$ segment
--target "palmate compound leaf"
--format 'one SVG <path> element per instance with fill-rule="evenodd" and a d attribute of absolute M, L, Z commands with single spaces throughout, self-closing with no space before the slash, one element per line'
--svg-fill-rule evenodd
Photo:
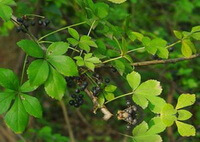
<path fill-rule="evenodd" d="M 153 97 L 155 97 L 161 94 L 162 90 L 161 85 L 160 87 L 160 82 L 159 82 L 155 80 L 149 80 L 145 82 L 140 85 L 134 92 L 132 97 L 133 101 L 144 109 L 148 106 L 148 100 L 153 100 L 152 96 Z"/>
<path fill-rule="evenodd" d="M 176 108 L 175 110 L 174 107 L 170 104 L 165 104 L 164 108 L 163 106 L 160 116 L 161 114 L 161 119 L 166 126 L 170 126 L 173 125 L 174 121 L 178 120 L 177 119 L 177 117 L 175 115 L 177 112 Z"/>
<path fill-rule="evenodd" d="M 1 114 L 7 111 L 9 108 L 11 104 L 11 102 L 14 98 L 15 96 L 15 92 L 1 92 L 0 95 L 0 114 Z"/>
<path fill-rule="evenodd" d="M 190 136 L 195 136 L 196 132 L 196 131 L 195 127 L 189 124 L 184 123 L 179 121 L 176 121 L 176 126 L 177 124 L 178 131 L 181 136 L 185 136 L 189 137 Z"/>
<path fill-rule="evenodd" d="M 57 71 L 52 67 L 50 67 L 49 77 L 48 78 L 46 82 L 45 83 L 45 90 L 46 92 L 49 96 L 58 100 L 61 100 L 65 93 L 66 89 L 66 82 L 64 77 Z"/>
<path fill-rule="evenodd" d="M 8 89 L 14 90 L 18 90 L 19 86 L 19 81 L 17 76 L 12 70 L 3 68 L 0 68 L 0 86 L 1 86 Z"/>
<path fill-rule="evenodd" d="M 58 56 L 49 56 L 47 60 L 48 62 L 54 66 L 57 71 L 65 76 L 77 76 L 78 74 L 78 70 L 76 64 L 73 59 L 68 56 L 60 55 Z"/>
<path fill-rule="evenodd" d="M 108 1 L 118 4 L 124 3 L 126 0 L 108 0 Z"/>
<path fill-rule="evenodd" d="M 134 128 L 132 132 L 133 136 L 133 140 L 137 142 L 147 142 L 145 141 L 154 142 L 161 142 L 162 140 L 162 138 L 158 135 L 155 133 L 148 133 L 148 125 L 144 120 L 143 122 Z"/>
<path fill-rule="evenodd" d="M 47 79 L 49 74 L 49 66 L 47 61 L 40 59 L 33 61 L 29 66 L 27 72 L 31 87 L 32 86 L 39 86 L 44 83 Z"/>
<path fill-rule="evenodd" d="M 37 118 L 41 118 L 42 116 L 42 108 L 38 99 L 34 97 L 24 94 L 20 94 L 22 95 L 20 96 L 22 100 L 22 102 L 27 113 L 28 113 L 33 116 Z"/>
<path fill-rule="evenodd" d="M 25 109 L 23 104 L 22 103 L 20 96 L 17 96 L 14 103 L 11 108 L 7 113 L 5 116 L 5 121 L 8 127 L 9 127 L 16 133 L 22 133 L 25 129 L 28 123 L 29 117 L 29 116 Z"/>
<path fill-rule="evenodd" d="M 176 109 L 178 109 L 189 106 L 195 103 L 196 99 L 195 94 L 181 94 L 178 99 L 177 106 L 176 104 Z"/>

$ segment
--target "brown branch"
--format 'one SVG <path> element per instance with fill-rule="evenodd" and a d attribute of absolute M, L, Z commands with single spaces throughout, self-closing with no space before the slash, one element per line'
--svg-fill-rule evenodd
<path fill-rule="evenodd" d="M 109 111 L 105 105 L 100 106 L 98 102 L 98 101 L 97 97 L 94 97 L 91 92 L 92 91 L 90 91 L 87 89 L 85 89 L 85 91 L 91 99 L 93 103 L 94 106 L 93 113 L 96 114 L 97 109 L 100 109 L 101 111 L 104 115 L 103 119 L 107 121 L 109 119 L 114 115 Z"/>
<path fill-rule="evenodd" d="M 200 53 L 198 54 L 192 55 L 191 57 L 185 58 L 187 57 L 179 58 L 172 59 L 162 60 L 154 60 L 150 61 L 138 62 L 131 64 L 134 66 L 146 66 L 150 65 L 163 64 L 174 63 L 182 61 L 189 60 L 200 57 Z"/>
<path fill-rule="evenodd" d="M 68 115 L 67 110 L 63 101 L 62 99 L 60 102 L 60 104 L 63 112 L 65 123 L 66 121 L 67 128 L 69 133 L 70 139 L 71 142 L 75 142 L 75 140 L 71 125 L 69 120 L 69 116 Z"/>

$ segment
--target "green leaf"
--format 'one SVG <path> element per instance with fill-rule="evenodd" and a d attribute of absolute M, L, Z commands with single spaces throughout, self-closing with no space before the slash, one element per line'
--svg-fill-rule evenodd
<path fill-rule="evenodd" d="M 134 34 L 140 42 L 141 41 L 142 41 L 144 37 L 143 34 L 136 32 L 132 32 L 132 34 Z"/>
<path fill-rule="evenodd" d="M 196 26 L 192 28 L 191 32 L 200 32 L 200 26 Z"/>
<path fill-rule="evenodd" d="M 179 134 L 182 136 L 187 136 L 187 137 L 191 136 L 195 136 L 196 134 L 196 128 L 195 130 L 194 126 L 188 124 L 178 121 L 176 121 L 176 126 L 177 124 Z"/>
<path fill-rule="evenodd" d="M 10 110 L 9 110 L 5 116 L 5 121 L 9 128 L 10 128 L 16 133 L 22 133 L 25 129 L 28 123 L 29 118 L 28 114 L 25 109 L 23 105 L 19 96 L 18 97 L 17 96 L 13 105 Z"/>
<path fill-rule="evenodd" d="M 97 46 L 95 42 L 91 40 L 91 37 L 85 35 L 83 36 L 82 36 L 79 43 L 79 47 L 87 52 L 91 51 L 90 50 L 90 47 L 96 47 L 97 49 Z"/>
<path fill-rule="evenodd" d="M 137 94 L 133 94 L 132 98 L 135 103 L 140 106 L 144 109 L 148 106 L 148 101 L 145 96 Z"/>
<path fill-rule="evenodd" d="M 102 19 L 106 17 L 107 17 L 109 9 L 109 6 L 106 4 L 102 2 L 99 2 L 95 4 L 95 12 L 98 17 Z"/>
<path fill-rule="evenodd" d="M 76 60 L 77 60 L 76 63 L 78 66 L 84 66 L 85 63 L 82 57 L 81 56 L 77 56 L 73 58 Z"/>
<path fill-rule="evenodd" d="M 147 132 L 147 134 L 157 134 L 163 132 L 166 128 L 166 126 L 162 121 L 160 117 L 155 117 L 152 119 L 151 120 L 149 123 L 151 126 Z"/>
<path fill-rule="evenodd" d="M 104 104 L 105 100 L 103 93 L 101 93 L 98 97 L 98 104 L 101 106 Z"/>
<path fill-rule="evenodd" d="M 12 11 L 13 12 L 11 8 L 8 6 L 4 4 L 3 5 L 0 1 L 0 17 L 5 21 L 9 21 L 12 15 Z"/>
<path fill-rule="evenodd" d="M 118 60 L 116 60 L 112 62 L 112 65 L 117 69 L 121 76 L 122 75 L 123 75 L 125 71 L 125 66 L 123 62 Z"/>
<path fill-rule="evenodd" d="M 160 136 L 156 134 L 152 134 L 148 133 L 148 126 L 146 122 L 144 120 L 142 123 L 135 127 L 132 133 L 133 133 L 133 141 L 140 142 L 144 142 L 148 141 L 153 142 L 161 142 L 162 140 Z"/>
<path fill-rule="evenodd" d="M 200 40 L 200 32 L 196 33 L 194 33 L 192 34 L 192 38 L 194 38 L 196 40 Z"/>
<path fill-rule="evenodd" d="M 118 4 L 120 4 L 126 1 L 127 0 L 108 0 L 108 1 Z"/>
<path fill-rule="evenodd" d="M 67 41 L 74 46 L 78 45 L 79 43 L 80 42 L 73 38 L 68 38 Z"/>
<path fill-rule="evenodd" d="M 33 41 L 29 40 L 22 40 L 18 42 L 17 41 L 17 45 L 21 48 L 23 48 L 21 49 L 25 51 L 23 52 L 25 52 L 29 55 L 33 57 L 39 58 L 43 58 L 44 57 L 44 53 L 43 51 L 38 44 Z"/>
<path fill-rule="evenodd" d="M 65 76 L 77 76 L 78 74 L 78 70 L 75 62 L 74 61 L 74 60 L 67 56 L 61 55 L 59 56 L 52 56 L 48 57 L 47 61 L 51 63 L 56 69 L 57 71 Z"/>
<path fill-rule="evenodd" d="M 166 47 L 167 43 L 166 41 L 160 38 L 158 38 L 151 40 L 152 41 L 148 44 L 150 45 L 145 46 L 146 50 L 150 53 L 154 55 L 159 48 L 160 50 L 160 52 L 165 52 L 161 49 L 165 47 Z M 164 54 L 166 57 L 166 51 L 165 53 L 161 53 Z"/>
<path fill-rule="evenodd" d="M 69 47 L 69 44 L 65 42 L 55 42 L 53 43 L 48 47 L 47 52 L 47 56 L 50 56 L 55 55 L 53 56 L 58 55 L 62 55 L 66 53 Z"/>
<path fill-rule="evenodd" d="M 133 72 L 127 75 L 126 78 L 129 84 L 134 91 L 138 86 L 139 86 L 141 82 L 141 78 L 140 74 L 134 71 Z"/>
<path fill-rule="evenodd" d="M 137 38 L 135 34 L 133 32 L 129 31 L 128 33 L 127 31 L 127 34 L 130 40 L 135 41 Z"/>
<path fill-rule="evenodd" d="M 93 63 L 89 62 L 85 62 L 85 66 L 91 70 L 94 71 L 95 65 Z"/>
<path fill-rule="evenodd" d="M 11 102 L 14 98 L 15 97 L 15 93 L 13 92 L 1 92 L 0 95 L 0 107 L 1 105 L 0 110 L 0 114 L 1 114 L 7 111 L 9 108 L 11 104 Z"/>
<path fill-rule="evenodd" d="M 195 103 L 196 99 L 195 94 L 181 94 L 178 99 L 177 106 L 176 104 L 176 109 L 179 109 L 184 107 L 189 106 Z"/>
<path fill-rule="evenodd" d="M 113 92 L 117 89 L 117 87 L 113 85 L 108 85 L 105 87 L 105 91 L 108 92 L 112 93 Z"/>
<path fill-rule="evenodd" d="M 61 100 L 65 93 L 66 89 L 66 82 L 63 76 L 59 73 L 52 67 L 50 67 L 49 77 L 48 78 L 46 82 L 45 83 L 45 90 L 46 92 L 49 96 L 58 100 Z"/>
<path fill-rule="evenodd" d="M 79 40 L 79 34 L 76 30 L 72 28 L 68 28 L 68 31 L 71 36 L 77 40 Z"/>
<path fill-rule="evenodd" d="M 11 5 L 16 5 L 15 1 L 13 0 L 0 0 L 0 3 L 3 4 L 13 6 Z"/>
<path fill-rule="evenodd" d="M 12 70 L 8 69 L 0 68 L 0 85 L 4 87 L 5 88 L 7 88 L 13 90 L 18 90 L 19 86 L 19 82 L 18 78 L 14 72 Z"/>
<path fill-rule="evenodd" d="M 109 101 L 114 99 L 115 97 L 116 96 L 112 93 L 108 92 L 104 92 L 104 95 L 107 101 L 108 100 Z"/>
<path fill-rule="evenodd" d="M 187 120 L 192 117 L 192 113 L 188 112 L 190 111 L 184 110 L 178 110 L 178 120 Z"/>
<path fill-rule="evenodd" d="M 173 31 L 175 36 L 179 39 L 182 39 L 183 38 L 183 34 L 179 31 L 175 30 Z"/>
<path fill-rule="evenodd" d="M 42 108 L 38 99 L 34 97 L 24 94 L 21 94 L 21 96 L 22 102 L 27 113 L 28 113 L 33 116 L 37 118 L 41 118 L 42 116 Z"/>
<path fill-rule="evenodd" d="M 185 41 L 187 40 L 183 40 L 182 43 L 181 51 L 184 56 L 186 57 L 190 57 L 192 55 L 192 51 L 189 44 Z"/>
<path fill-rule="evenodd" d="M 151 97 L 152 96 L 156 96 L 160 95 L 162 91 L 162 87 L 160 86 L 160 82 L 155 80 L 149 80 L 143 83 L 135 90 L 135 94 L 144 95 Z"/>
<path fill-rule="evenodd" d="M 173 125 L 174 121 L 178 120 L 177 119 L 175 115 L 177 113 L 177 109 L 176 111 L 173 106 L 170 104 L 166 104 L 162 109 L 161 114 L 161 118 L 163 122 L 166 126 L 170 126 Z"/>
<path fill-rule="evenodd" d="M 143 135 L 143 134 L 147 132 L 148 128 L 148 124 L 144 121 L 138 125 L 134 128 L 132 132 L 133 136 Z"/>
<path fill-rule="evenodd" d="M 96 57 L 90 57 L 92 58 L 85 59 L 84 58 L 85 62 L 97 63 L 95 64 L 100 63 L 101 63 L 100 59 Z"/>
<path fill-rule="evenodd" d="M 157 55 L 161 58 L 168 59 L 169 53 L 170 52 L 166 49 L 168 48 L 163 47 L 159 47 L 157 53 Z"/>
<path fill-rule="evenodd" d="M 167 102 L 163 99 L 159 97 L 148 97 L 148 99 L 150 102 L 150 108 L 152 112 L 159 114 L 166 103 Z"/>
<path fill-rule="evenodd" d="M 28 81 L 27 81 L 20 87 L 20 91 L 23 92 L 28 93 L 26 92 L 31 92 L 37 89 L 39 87 L 37 86 L 31 86 L 30 82 Z"/>
<path fill-rule="evenodd" d="M 49 66 L 47 61 L 40 59 L 33 61 L 29 66 L 27 71 L 28 75 L 28 77 L 30 81 L 31 86 L 39 86 L 43 84 L 47 79 L 49 74 Z"/>

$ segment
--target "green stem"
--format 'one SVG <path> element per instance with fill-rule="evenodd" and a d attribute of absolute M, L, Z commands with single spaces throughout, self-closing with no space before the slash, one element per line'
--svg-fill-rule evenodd
<path fill-rule="evenodd" d="M 86 71 L 86 74 L 91 81 L 92 82 L 96 85 L 98 84 L 90 77 L 90 76 Z"/>
<path fill-rule="evenodd" d="M 131 92 L 118 96 L 111 100 L 104 103 L 106 104 L 118 99 L 126 96 L 132 95 L 134 92 Z"/>
<path fill-rule="evenodd" d="M 133 49 L 128 51 L 127 53 L 136 52 L 134 51 L 143 50 L 146 48 L 144 47 L 140 47 L 142 48 Z"/>
<path fill-rule="evenodd" d="M 25 71 L 27 59 L 28 57 L 28 53 L 27 55 L 26 53 L 25 58 L 23 65 L 22 73 L 21 78 L 20 85 L 22 85 Z"/>
<path fill-rule="evenodd" d="M 165 47 L 168 48 L 173 47 L 175 45 L 181 42 L 183 40 L 179 40 Z"/>
<path fill-rule="evenodd" d="M 81 52 L 75 48 L 69 47 L 69 49 L 74 50 L 72 51 Z"/>
<path fill-rule="evenodd" d="M 54 43 L 50 41 L 42 41 L 38 42 L 40 44 L 45 43 L 50 44 Z"/>
<path fill-rule="evenodd" d="M 68 29 L 68 28 L 78 26 L 86 23 L 86 21 L 82 22 L 71 25 L 64 27 L 52 32 L 45 35 L 41 37 L 38 41 L 38 42 L 47 37 L 55 33 Z"/>
<path fill-rule="evenodd" d="M 123 56 L 121 56 L 107 60 L 101 63 L 103 63 L 104 64 L 112 61 L 117 60 L 121 58 L 123 58 Z"/>
<path fill-rule="evenodd" d="M 45 17 L 40 15 L 34 14 L 26 14 L 26 16 L 36 17 L 43 18 L 44 20 Z"/>
<path fill-rule="evenodd" d="M 89 36 L 91 32 L 96 21 L 97 20 L 94 20 L 91 26 L 87 35 Z"/>

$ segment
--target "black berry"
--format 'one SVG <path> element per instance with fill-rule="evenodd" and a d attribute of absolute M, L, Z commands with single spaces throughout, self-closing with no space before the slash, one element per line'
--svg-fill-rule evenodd
<path fill-rule="evenodd" d="M 80 93 L 80 90 L 78 89 L 75 90 L 76 93 Z"/>
<path fill-rule="evenodd" d="M 23 18 L 18 17 L 17 20 L 17 22 L 23 23 L 24 19 L 23 21 Z"/>
<path fill-rule="evenodd" d="M 39 20 L 38 23 L 39 25 L 43 25 L 43 21 Z"/>
<path fill-rule="evenodd" d="M 72 98 L 76 98 L 77 96 L 74 94 L 71 95 Z"/>
<path fill-rule="evenodd" d="M 74 105 L 74 107 L 78 108 L 79 107 L 79 103 L 76 102 Z"/>
<path fill-rule="evenodd" d="M 22 31 L 22 28 L 21 27 L 17 27 L 16 31 L 18 32 L 18 33 Z"/>
<path fill-rule="evenodd" d="M 84 97 L 82 93 L 81 95 L 80 93 L 79 98 L 83 98 Z"/>
<path fill-rule="evenodd" d="M 74 100 L 70 100 L 69 103 L 72 107 L 75 103 L 75 101 Z"/>
<path fill-rule="evenodd" d="M 35 26 L 36 22 L 35 21 L 31 21 L 31 26 Z"/>
<path fill-rule="evenodd" d="M 84 100 L 79 100 L 78 103 L 80 105 L 82 105 L 84 102 Z"/>
<path fill-rule="evenodd" d="M 110 81 L 109 77 L 108 79 L 107 77 L 105 80 L 105 83 L 109 83 Z"/>
<path fill-rule="evenodd" d="M 50 24 L 50 20 L 47 19 L 46 18 L 44 24 L 45 22 L 46 26 Z"/>

